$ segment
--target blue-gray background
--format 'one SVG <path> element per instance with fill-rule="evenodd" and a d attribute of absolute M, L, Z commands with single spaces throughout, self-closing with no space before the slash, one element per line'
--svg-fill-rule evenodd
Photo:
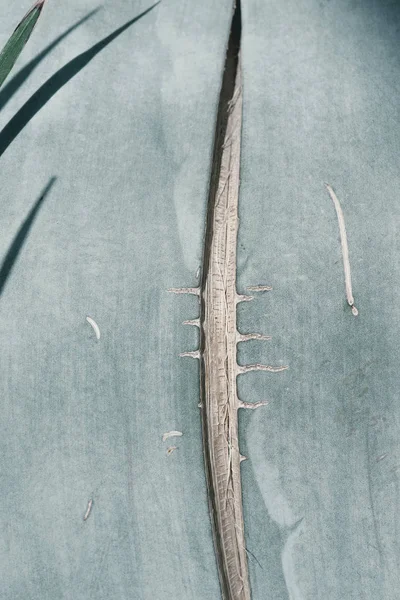
<path fill-rule="evenodd" d="M 219 588 L 208 513 L 201 441 L 197 361 L 179 358 L 179 353 L 197 347 L 196 330 L 182 325 L 182 320 L 198 316 L 196 299 L 168 294 L 167 288 L 195 283 L 200 261 L 216 110 L 231 16 L 230 1 L 197 3 L 166 0 L 136 22 L 99 53 L 39 111 L 1 157 L 0 252 L 4 256 L 20 226 L 52 176 L 58 177 L 43 203 L 0 297 L 0 400 L 0 597 L 5 600 L 142 600 L 219 598 Z M 38 87 L 70 60 L 149 7 L 150 1 L 111 1 L 67 37 L 44 59 L 0 114 L 2 128 Z M 46 45 L 97 6 L 92 0 L 80 0 L 72 3 L 48 2 L 18 67 L 37 55 Z M 1 2 L 1 42 L 5 40 L 29 6 Z M 161 434 L 177 428 L 184 437 L 163 443 Z M 85 316 L 93 317 L 102 331 L 98 342 Z M 84 524 L 83 519 L 89 498 L 94 500 L 91 515 Z M 165 453 L 169 444 L 180 446 L 170 457 Z"/>
<path fill-rule="evenodd" d="M 400 318 L 399 287 L 400 275 L 398 229 L 400 221 L 399 185 L 400 115 L 399 105 L 400 55 L 400 4 L 386 1 L 243 0 L 243 68 L 244 118 L 240 212 L 238 288 L 259 283 L 271 284 L 275 290 L 240 308 L 239 323 L 242 330 L 258 330 L 273 336 L 272 342 L 250 342 L 239 351 L 241 362 L 289 363 L 290 369 L 281 375 L 254 373 L 240 377 L 239 391 L 245 400 L 271 399 L 268 408 L 241 416 L 241 446 L 252 462 L 242 465 L 247 543 L 262 567 L 249 557 L 254 599 L 305 600 L 396 600 L 400 591 L 399 484 L 400 463 L 399 350 Z M 342 205 L 347 226 L 354 294 L 359 316 L 355 319 L 346 303 L 337 217 L 323 182 L 331 183 Z"/>
<path fill-rule="evenodd" d="M 0 544 L 1 598 L 8 600 L 188 600 L 215 600 L 219 592 L 207 507 L 201 448 L 197 362 L 177 355 L 197 347 L 196 331 L 180 323 L 198 315 L 194 297 L 168 295 L 169 286 L 195 285 L 201 254 L 215 118 L 231 14 L 231 0 L 165 1 L 131 25 L 66 82 L 73 69 L 66 69 L 55 83 L 61 88 L 31 120 L 1 156 L 0 253 L 5 257 L 27 215 L 52 177 L 57 177 L 39 209 L 11 270 L 2 269 L 0 308 Z M 238 267 L 238 289 L 261 283 L 272 284 L 275 290 L 239 307 L 239 329 L 273 334 L 271 342 L 249 342 L 240 348 L 239 360 L 291 365 L 284 374 L 251 373 L 238 379 L 242 400 L 270 399 L 269 407 L 240 414 L 242 452 L 250 458 L 242 467 L 246 532 L 253 600 L 396 600 L 400 589 L 398 515 L 400 458 L 399 433 L 399 251 L 397 242 L 400 132 L 398 102 L 400 9 L 389 1 L 242 0 L 244 109 Z M 73 59 L 150 6 L 143 1 L 114 0 L 82 23 L 46 56 L 0 112 L 1 130 L 46 80 Z M 14 73 L 98 5 L 88 0 L 63 4 L 50 0 Z M 323 182 L 335 188 L 345 213 L 358 318 L 346 306 L 337 219 Z M 29 7 L 20 0 L 12 4 L 1 0 L 0 44 Z M 185 433 L 169 457 L 161 435 L 172 428 Z M 94 317 L 102 333 L 98 342 L 85 318 Z M 90 518 L 82 522 L 89 498 L 94 500 Z M 44 91 L 34 103 L 36 108 L 47 99 Z M 23 117 L 14 120 L 11 135 Z"/>

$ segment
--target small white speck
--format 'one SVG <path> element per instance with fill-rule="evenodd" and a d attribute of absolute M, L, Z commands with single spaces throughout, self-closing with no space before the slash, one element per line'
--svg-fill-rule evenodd
<path fill-rule="evenodd" d="M 171 431 L 163 434 L 162 439 L 163 442 L 165 442 L 168 438 L 173 437 L 179 437 L 183 436 L 183 433 L 179 431 Z"/>
<path fill-rule="evenodd" d="M 97 324 L 94 320 L 94 319 L 89 316 L 86 317 L 87 322 L 91 325 L 95 333 L 97 340 L 99 340 L 101 335 L 100 332 L 99 326 Z"/>
<path fill-rule="evenodd" d="M 376 458 L 376 461 L 377 463 L 385 459 L 388 455 L 388 453 L 385 453 L 381 455 Z"/>
<path fill-rule="evenodd" d="M 85 522 L 88 518 L 90 514 L 93 505 L 93 501 L 91 498 L 88 503 L 87 509 L 83 518 L 83 519 Z"/>

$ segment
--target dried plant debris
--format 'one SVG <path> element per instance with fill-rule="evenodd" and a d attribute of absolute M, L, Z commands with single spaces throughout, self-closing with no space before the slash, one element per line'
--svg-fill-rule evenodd
<path fill-rule="evenodd" d="M 225 600 L 249 600 L 251 596 L 245 545 L 240 468 L 240 463 L 246 459 L 239 451 L 238 430 L 238 409 L 256 409 L 266 405 L 268 401 L 250 402 L 240 402 L 237 391 L 237 377 L 250 371 L 266 371 L 273 373 L 284 371 L 288 367 L 256 364 L 239 366 L 237 362 L 237 343 L 249 340 L 264 340 L 270 338 L 261 334 L 241 334 L 237 331 L 236 308 L 238 303 L 254 300 L 252 296 L 238 294 L 236 288 L 236 261 L 238 221 L 238 201 L 242 108 L 242 92 L 239 50 L 240 30 L 240 5 L 234 17 L 225 67 L 217 122 L 202 271 L 199 294 L 200 304 L 200 349 L 194 352 L 186 352 L 181 355 L 200 359 L 201 406 L 204 457 L 214 541 L 222 595 Z M 269 286 L 258 285 L 250 288 L 255 291 L 269 291 Z M 183 287 L 172 291 L 183 293 Z"/>
<path fill-rule="evenodd" d="M 168 456 L 172 454 L 174 451 L 178 449 L 178 447 L 176 446 L 171 446 L 167 448 L 167 454 Z"/>
<path fill-rule="evenodd" d="M 162 437 L 162 441 L 164 442 L 168 439 L 172 437 L 179 437 L 183 436 L 183 433 L 179 431 L 174 430 L 172 431 L 171 431 L 164 433 Z"/>
<path fill-rule="evenodd" d="M 85 514 L 83 518 L 83 521 L 85 521 L 89 518 L 93 505 L 93 501 L 91 498 L 88 502 L 87 508 Z"/>
<path fill-rule="evenodd" d="M 100 329 L 98 325 L 95 321 L 94 319 L 89 316 L 86 317 L 87 322 L 91 325 L 95 333 L 97 341 L 98 339 L 99 341 L 101 334 Z"/>
<path fill-rule="evenodd" d="M 325 184 L 329 194 L 334 204 L 338 220 L 341 244 L 345 280 L 346 298 L 354 316 L 358 316 L 358 311 L 354 304 L 354 299 L 352 291 L 352 287 L 351 272 L 348 247 L 347 236 L 343 212 L 339 201 L 333 189 L 329 184 Z"/>

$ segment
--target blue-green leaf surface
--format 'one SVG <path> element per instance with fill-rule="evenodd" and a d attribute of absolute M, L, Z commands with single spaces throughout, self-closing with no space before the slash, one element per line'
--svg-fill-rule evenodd
<path fill-rule="evenodd" d="M 22 225 L 53 175 L 57 178 L 42 203 L 0 295 L 0 507 L 1 596 L 6 600 L 54 600 L 64 598 L 79 600 L 206 600 L 220 596 L 208 509 L 201 440 L 198 361 L 178 357 L 179 353 L 197 348 L 196 330 L 181 323 L 198 315 L 197 299 L 169 294 L 168 288 L 196 284 L 196 274 L 201 258 L 214 129 L 225 50 L 231 18 L 231 2 L 167 0 L 143 16 L 84 63 L 79 61 L 53 80 L 60 90 L 32 117 L 1 157 L 0 260 L 4 259 Z M 115 0 L 86 21 L 42 61 L 18 93 L 1 113 L 3 127 L 45 82 L 77 56 L 150 7 L 152 2 Z M 43 37 L 33 36 L 21 63 L 39 53 L 57 34 L 96 7 L 91 0 L 78 0 L 73 3 L 48 3 Z M 162 441 L 163 433 L 178 429 L 184 436 Z M 99 327 L 100 340 L 86 319 L 89 315 Z M 92 498 L 91 515 L 83 519 Z M 168 446 L 179 447 L 168 456 Z M 45 98 L 39 95 L 35 109 Z"/>
<path fill-rule="evenodd" d="M 240 330 L 272 334 L 272 341 L 241 344 L 240 359 L 243 363 L 286 361 L 290 369 L 281 375 L 253 373 L 240 378 L 239 391 L 244 401 L 270 400 L 266 410 L 241 414 L 241 449 L 250 459 L 242 466 L 247 545 L 261 564 L 249 557 L 254 600 L 397 600 L 400 587 L 399 564 L 400 363 L 399 242 L 400 204 L 398 200 L 400 132 L 398 100 L 400 11 L 398 3 L 389 1 L 244 0 L 242 45 L 244 110 L 240 212 L 238 285 L 241 292 L 249 285 L 270 284 L 273 290 L 238 308 Z M 347 232 L 354 297 L 360 315 L 354 317 L 347 303 L 337 215 L 324 183 L 332 185 L 343 209 Z"/>

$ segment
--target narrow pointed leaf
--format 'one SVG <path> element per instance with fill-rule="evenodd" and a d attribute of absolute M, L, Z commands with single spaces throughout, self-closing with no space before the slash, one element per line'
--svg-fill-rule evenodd
<path fill-rule="evenodd" d="M 21 21 L 4 47 L 0 55 L 0 86 L 2 85 L 10 72 L 28 40 L 33 30 L 42 10 L 45 0 L 38 0 Z"/>

